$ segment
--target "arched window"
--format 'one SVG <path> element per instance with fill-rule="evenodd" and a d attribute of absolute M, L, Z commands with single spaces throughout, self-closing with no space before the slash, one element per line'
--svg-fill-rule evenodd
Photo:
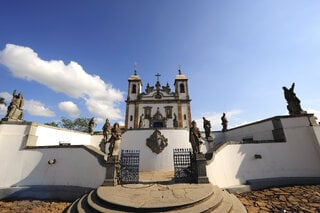
<path fill-rule="evenodd" d="M 133 116 L 131 114 L 130 116 L 130 121 L 134 120 L 133 119 Z"/>
<path fill-rule="evenodd" d="M 132 87 L 132 93 L 135 94 L 136 94 L 136 84 L 133 84 Z"/>
<path fill-rule="evenodd" d="M 180 93 L 185 93 L 185 86 L 182 82 L 180 85 Z"/>

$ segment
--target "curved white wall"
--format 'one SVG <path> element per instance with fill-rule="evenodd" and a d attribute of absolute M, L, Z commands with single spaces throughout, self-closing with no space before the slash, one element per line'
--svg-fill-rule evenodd
<path fill-rule="evenodd" d="M 61 185 L 72 186 L 93 187 L 97 187 L 103 183 L 106 169 L 99 162 L 97 157 L 83 148 L 80 147 L 76 148 L 46 148 L 24 149 L 28 136 L 30 125 L 7 125 L 1 124 L 0 127 L 0 183 L 0 187 L 2 187 L 36 185 Z M 49 166 L 48 161 L 56 158 L 56 163 Z"/>
<path fill-rule="evenodd" d="M 230 144 L 223 148 L 214 155 L 214 160 L 207 167 L 208 176 L 211 182 L 221 187 L 227 187 L 241 184 L 245 184 L 246 180 L 253 179 L 259 179 L 277 177 L 320 177 L 320 156 L 317 148 L 318 144 L 318 141 L 314 135 L 313 128 L 310 124 L 307 117 L 300 117 L 298 118 L 291 118 L 281 119 L 284 130 L 286 136 L 287 142 L 277 143 L 240 144 Z M 262 159 L 255 159 L 254 157 L 255 153 L 261 155 Z M 244 126 L 243 131 L 246 131 Z"/>

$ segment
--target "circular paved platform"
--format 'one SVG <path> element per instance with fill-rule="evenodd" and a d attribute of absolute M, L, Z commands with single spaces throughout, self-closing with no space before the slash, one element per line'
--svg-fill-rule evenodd
<path fill-rule="evenodd" d="M 193 203 L 196 203 L 208 197 L 214 193 L 214 186 L 211 184 L 203 184 L 199 185 L 193 184 L 181 184 L 163 185 L 154 183 L 148 185 L 144 184 L 124 185 L 120 185 L 113 187 L 99 187 L 97 190 L 97 194 L 99 198 L 105 201 L 113 204 L 136 208 L 156 208 L 169 207 L 189 205 Z"/>

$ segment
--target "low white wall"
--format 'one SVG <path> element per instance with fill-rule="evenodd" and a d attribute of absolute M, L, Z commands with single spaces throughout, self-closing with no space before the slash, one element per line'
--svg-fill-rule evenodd
<path fill-rule="evenodd" d="M 246 180 L 253 179 L 257 179 L 277 177 L 311 177 L 320 176 L 320 157 L 316 148 L 318 141 L 314 138 L 313 128 L 308 121 L 308 117 L 300 117 L 298 118 L 285 118 L 281 119 L 287 141 L 282 143 L 270 143 L 248 144 L 236 144 L 228 145 L 216 153 L 214 155 L 214 159 L 211 164 L 207 166 L 207 170 L 208 176 L 211 182 L 221 187 L 229 187 L 234 185 L 245 184 Z M 262 159 L 255 159 L 254 156 L 256 154 L 262 155 Z"/>
<path fill-rule="evenodd" d="M 63 185 L 70 186 L 93 187 L 97 187 L 103 183 L 106 171 L 105 167 L 100 164 L 97 157 L 83 148 L 46 148 L 24 149 L 30 125 L 9 125 L 1 124 L 0 127 L 0 183 L 0 187 L 39 185 Z M 56 163 L 49 166 L 48 161 L 56 158 Z"/>
<path fill-rule="evenodd" d="M 252 138 L 255 140 L 273 140 L 273 136 L 272 131 L 274 128 L 272 122 L 272 120 L 266 120 L 264 121 L 263 121 L 237 128 L 232 129 L 226 132 L 225 133 L 225 140 L 228 141 L 239 140 L 239 141 L 245 138 Z"/>
<path fill-rule="evenodd" d="M 59 142 L 65 143 L 69 143 L 72 145 L 90 145 L 91 140 L 91 136 L 90 134 L 81 132 L 64 129 L 47 126 L 37 125 L 36 128 L 35 136 L 37 136 L 37 141 L 36 146 L 46 146 L 59 145 Z"/>
<path fill-rule="evenodd" d="M 146 139 L 150 137 L 155 130 L 150 129 L 148 130 L 129 130 L 125 132 L 122 136 L 122 140 L 121 149 L 134 150 L 140 150 L 140 171 L 166 170 L 174 170 L 173 157 L 173 148 L 190 148 L 191 144 L 189 142 L 189 131 L 185 129 L 174 130 L 174 129 L 169 130 L 167 129 L 160 129 L 161 134 L 168 139 L 168 146 L 164 148 L 164 149 L 161 153 L 157 154 L 151 151 L 151 150 L 146 144 Z"/>

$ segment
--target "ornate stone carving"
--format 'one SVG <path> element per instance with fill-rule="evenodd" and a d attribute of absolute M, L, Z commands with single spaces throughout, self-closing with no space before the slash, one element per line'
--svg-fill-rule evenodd
<path fill-rule="evenodd" d="M 168 139 L 164 137 L 158 129 L 156 129 L 153 133 L 146 141 L 147 146 L 155 153 L 158 154 L 162 152 L 164 148 L 168 145 Z"/>
<path fill-rule="evenodd" d="M 294 91 L 295 83 L 293 83 L 290 89 L 286 88 L 285 86 L 283 87 L 284 93 L 285 98 L 288 104 L 287 107 L 288 110 L 290 115 L 293 115 L 306 114 L 306 111 L 303 111 L 301 107 L 299 98 L 296 95 Z"/>
<path fill-rule="evenodd" d="M 22 93 L 16 94 L 16 90 L 14 90 L 11 102 L 7 109 L 7 113 L 5 117 L 1 120 L 6 121 L 22 121 L 23 117 L 23 110 L 24 102 Z"/>
<path fill-rule="evenodd" d="M 157 111 L 149 121 L 149 127 L 152 128 L 152 127 L 155 128 L 159 128 L 163 127 L 166 128 L 167 126 L 167 121 L 166 117 L 165 117 L 160 113 L 159 108 L 158 106 Z"/>

